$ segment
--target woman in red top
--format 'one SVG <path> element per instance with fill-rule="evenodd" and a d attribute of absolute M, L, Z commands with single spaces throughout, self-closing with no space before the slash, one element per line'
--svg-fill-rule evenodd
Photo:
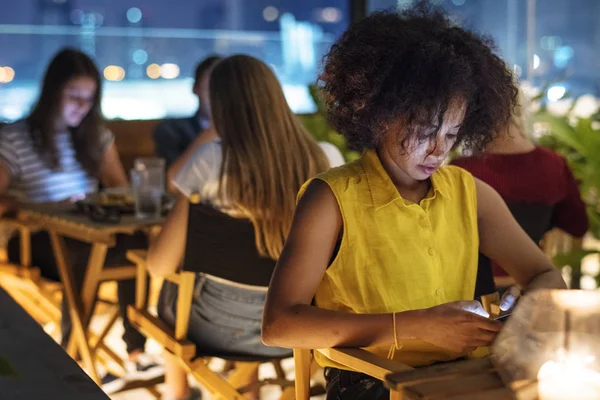
<path fill-rule="evenodd" d="M 515 116 L 505 131 L 499 134 L 486 148 L 485 152 L 480 155 L 456 159 L 453 163 L 469 171 L 477 178 L 492 186 L 503 198 L 517 220 L 534 241 L 539 242 L 545 233 L 556 226 L 574 237 L 582 237 L 588 229 L 588 219 L 585 206 L 581 198 L 578 186 L 564 158 L 548 149 L 536 146 L 526 135 L 523 128 L 525 124 L 521 116 Z M 495 277 L 507 276 L 506 272 L 500 267 L 492 263 Z M 484 259 L 479 262 L 490 262 Z"/>

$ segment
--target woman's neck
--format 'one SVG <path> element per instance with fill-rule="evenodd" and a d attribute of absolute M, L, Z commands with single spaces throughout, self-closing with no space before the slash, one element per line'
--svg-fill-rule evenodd
<path fill-rule="evenodd" d="M 511 124 L 507 130 L 499 134 L 486 148 L 485 152 L 495 154 L 512 154 L 527 153 L 535 149 L 534 143 L 525 136 L 516 126 Z"/>
<path fill-rule="evenodd" d="M 383 167 L 392 181 L 402 198 L 406 199 L 414 203 L 419 204 L 422 199 L 426 196 L 430 186 L 429 180 L 418 180 L 413 178 L 408 174 L 399 166 L 395 163 L 393 158 L 385 148 L 381 148 L 376 151 Z"/>
<path fill-rule="evenodd" d="M 67 131 L 68 128 L 66 123 L 61 119 L 57 119 L 54 124 L 55 133 L 58 133 Z"/>

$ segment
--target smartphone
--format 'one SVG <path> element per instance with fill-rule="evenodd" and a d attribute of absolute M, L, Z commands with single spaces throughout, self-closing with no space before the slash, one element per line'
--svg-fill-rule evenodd
<path fill-rule="evenodd" d="M 501 316 L 494 318 L 494 320 L 499 321 L 505 322 L 512 314 L 513 313 L 508 313 Z"/>

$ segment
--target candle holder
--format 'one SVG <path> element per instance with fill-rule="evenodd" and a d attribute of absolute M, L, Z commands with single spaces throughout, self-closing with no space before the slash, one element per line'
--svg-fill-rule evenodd
<path fill-rule="evenodd" d="M 502 380 L 514 390 L 519 400 L 568 400 L 572 399 L 583 400 L 600 399 L 600 292 L 594 291 L 564 290 L 539 290 L 525 296 L 521 299 L 517 308 L 496 339 L 492 348 L 492 360 L 497 367 Z"/>

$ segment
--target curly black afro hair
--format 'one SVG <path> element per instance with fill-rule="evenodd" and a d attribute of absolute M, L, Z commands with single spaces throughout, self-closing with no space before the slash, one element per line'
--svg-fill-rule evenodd
<path fill-rule="evenodd" d="M 375 13 L 351 26 L 333 46 L 327 56 L 319 81 L 323 86 L 323 99 L 327 107 L 329 119 L 336 129 L 346 137 L 350 146 L 356 150 L 375 149 L 390 125 L 400 117 L 408 131 L 402 140 L 403 147 L 409 138 L 427 139 L 417 126 L 434 124 L 440 126 L 449 105 L 457 98 L 466 101 L 466 115 L 458 134 L 457 144 L 473 150 L 482 150 L 494 137 L 496 133 L 507 125 L 517 101 L 518 90 L 506 65 L 493 51 L 494 46 L 491 40 L 453 24 L 441 9 L 433 7 L 426 1 L 421 1 L 412 7 L 401 11 Z"/>

